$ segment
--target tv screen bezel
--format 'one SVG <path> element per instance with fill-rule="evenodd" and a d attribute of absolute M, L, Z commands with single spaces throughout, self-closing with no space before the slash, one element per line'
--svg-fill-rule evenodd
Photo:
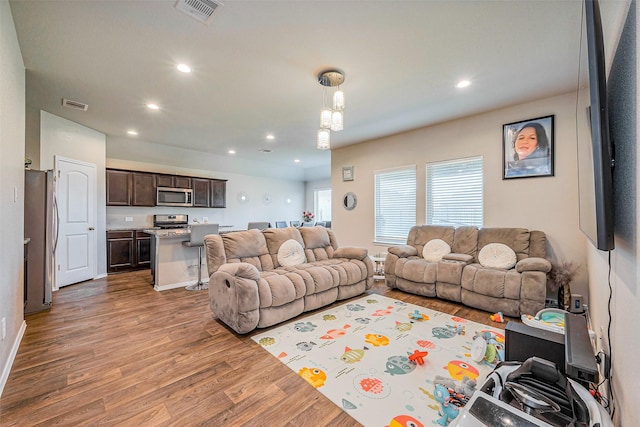
<path fill-rule="evenodd" d="M 587 49 L 590 98 L 590 113 L 591 147 L 593 158 L 593 171 L 595 206 L 596 236 L 591 236 L 584 229 L 581 223 L 581 228 L 599 250 L 607 251 L 615 248 L 614 239 L 613 158 L 609 130 L 609 124 L 607 100 L 607 86 L 603 34 L 599 5 L 597 0 L 585 0 L 585 19 L 587 39 Z"/>

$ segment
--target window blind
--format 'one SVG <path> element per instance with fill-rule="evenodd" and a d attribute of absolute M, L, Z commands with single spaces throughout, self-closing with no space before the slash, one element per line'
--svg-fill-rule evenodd
<path fill-rule="evenodd" d="M 380 171 L 375 171 L 375 242 L 393 244 L 402 244 L 406 242 L 410 228 L 416 224 L 416 166 L 410 166 L 397 169 Z"/>
<path fill-rule="evenodd" d="M 426 165 L 426 223 L 432 225 L 447 225 L 451 226 L 470 225 L 482 227 L 483 223 L 483 157 L 474 157 L 443 162 L 431 163 Z"/>

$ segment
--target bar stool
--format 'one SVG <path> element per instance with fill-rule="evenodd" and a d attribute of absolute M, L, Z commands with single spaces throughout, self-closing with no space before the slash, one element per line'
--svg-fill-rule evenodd
<path fill-rule="evenodd" d="M 183 245 L 189 247 L 198 247 L 198 279 L 196 283 L 185 287 L 188 290 L 207 290 L 209 285 L 202 282 L 202 250 L 204 246 L 204 236 L 212 234 L 218 234 L 219 228 L 219 224 L 191 224 L 190 240 L 182 242 Z"/>

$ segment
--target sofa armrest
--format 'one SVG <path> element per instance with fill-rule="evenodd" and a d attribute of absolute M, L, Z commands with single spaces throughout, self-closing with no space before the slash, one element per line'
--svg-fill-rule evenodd
<path fill-rule="evenodd" d="M 226 273 L 232 276 L 244 278 L 253 280 L 258 281 L 260 278 L 260 273 L 256 267 L 248 263 L 241 262 L 239 263 L 228 263 L 221 265 L 218 271 Z"/>
<path fill-rule="evenodd" d="M 362 260 L 367 257 L 368 253 L 367 249 L 354 247 L 340 247 L 333 253 L 333 258 L 342 258 Z"/>
<path fill-rule="evenodd" d="M 525 271 L 540 271 L 546 273 L 551 270 L 551 263 L 547 260 L 543 258 L 533 257 L 521 259 L 515 266 L 517 272 L 521 273 Z"/>
<path fill-rule="evenodd" d="M 418 254 L 417 250 L 415 247 L 408 245 L 398 245 L 400 246 L 395 246 L 388 248 L 388 253 L 395 255 L 400 258 L 406 258 L 412 256 L 417 256 Z"/>
<path fill-rule="evenodd" d="M 462 262 L 466 264 L 470 264 L 473 262 L 473 258 L 471 255 L 465 254 L 454 253 L 450 253 L 448 254 L 447 254 L 442 257 L 442 261 L 453 261 Z"/>

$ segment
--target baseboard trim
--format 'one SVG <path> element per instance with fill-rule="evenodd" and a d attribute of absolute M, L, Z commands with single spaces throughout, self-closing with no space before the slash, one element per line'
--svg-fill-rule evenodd
<path fill-rule="evenodd" d="M 3 366 L 2 375 L 0 378 L 0 397 L 1 397 L 5 386 L 9 376 L 11 369 L 19 348 L 19 346 L 26 330 L 26 321 L 23 320 L 22 324 L 14 341 L 11 351 L 4 367 Z"/>

